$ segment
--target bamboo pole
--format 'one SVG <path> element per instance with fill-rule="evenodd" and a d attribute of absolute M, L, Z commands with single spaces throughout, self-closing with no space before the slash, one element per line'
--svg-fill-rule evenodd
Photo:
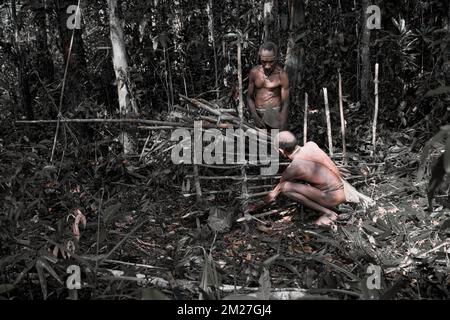
<path fill-rule="evenodd" d="M 343 92 L 342 79 L 340 71 L 339 72 L 339 103 L 340 111 L 341 125 L 342 145 L 344 165 L 348 164 L 347 163 L 346 141 L 346 128 L 344 111 L 343 100 Z"/>
<path fill-rule="evenodd" d="M 372 134 L 373 152 L 373 156 L 375 156 L 376 146 L 376 138 L 377 120 L 378 116 L 379 100 L 379 94 L 378 89 L 379 81 L 378 77 L 379 73 L 379 65 L 380 64 L 376 63 L 375 68 L 375 77 L 374 81 L 375 89 L 375 106 L 373 123 L 372 130 Z"/>
<path fill-rule="evenodd" d="M 304 120 L 303 137 L 303 144 L 305 145 L 307 142 L 307 136 L 308 128 L 307 123 L 308 125 L 308 107 L 309 109 L 308 102 L 308 95 L 309 94 L 305 93 L 305 101 L 304 116 Z"/>
<path fill-rule="evenodd" d="M 324 99 L 325 105 L 326 118 L 327 130 L 328 138 L 329 152 L 330 156 L 334 156 L 333 155 L 332 134 L 331 127 L 330 113 L 328 101 L 328 97 L 327 88 L 323 88 Z"/>

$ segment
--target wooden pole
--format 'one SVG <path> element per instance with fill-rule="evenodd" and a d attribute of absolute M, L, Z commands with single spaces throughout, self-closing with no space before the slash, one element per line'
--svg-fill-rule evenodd
<path fill-rule="evenodd" d="M 305 103 L 304 116 L 304 120 L 303 137 L 303 144 L 305 145 L 307 142 L 307 138 L 308 126 L 307 128 L 308 120 L 308 95 L 309 94 L 305 93 Z"/>
<path fill-rule="evenodd" d="M 239 102 L 238 113 L 240 121 L 239 124 L 241 129 L 243 125 L 243 108 L 244 104 L 243 99 L 243 90 L 242 67 L 242 59 L 241 55 L 242 47 L 242 35 L 240 31 L 238 32 L 237 49 L 238 71 L 239 97 Z M 242 211 L 246 213 L 248 201 L 247 179 L 246 168 L 243 164 L 241 168 L 242 184 L 242 196 L 241 194 L 242 202 Z M 240 129 L 241 134 L 244 132 L 241 130 Z"/>
<path fill-rule="evenodd" d="M 374 80 L 375 90 L 375 106 L 373 123 L 372 130 L 372 136 L 373 152 L 373 156 L 375 155 L 376 147 L 376 137 L 377 121 L 378 115 L 379 101 L 378 86 L 379 82 L 378 78 L 379 72 L 379 65 L 380 64 L 376 63 L 375 68 L 375 76 Z"/>
<path fill-rule="evenodd" d="M 341 127 L 342 142 L 343 150 L 343 155 L 344 165 L 348 164 L 347 163 L 346 146 L 346 128 L 344 111 L 343 102 L 343 92 L 342 79 L 340 71 L 339 72 L 339 105 L 340 109 Z"/>
<path fill-rule="evenodd" d="M 330 110 L 329 111 L 328 97 L 327 88 L 323 88 L 324 99 L 325 105 L 326 118 L 327 128 L 328 139 L 329 151 L 329 155 L 332 156 L 333 156 L 332 134 L 331 129 Z"/>

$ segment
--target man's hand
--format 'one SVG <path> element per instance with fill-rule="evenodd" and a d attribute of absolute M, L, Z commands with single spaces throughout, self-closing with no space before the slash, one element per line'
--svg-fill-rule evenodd
<path fill-rule="evenodd" d="M 280 191 L 275 189 L 275 190 L 272 191 L 268 194 L 267 195 L 265 199 L 266 204 L 267 203 L 271 203 L 275 201 L 280 192 Z"/>

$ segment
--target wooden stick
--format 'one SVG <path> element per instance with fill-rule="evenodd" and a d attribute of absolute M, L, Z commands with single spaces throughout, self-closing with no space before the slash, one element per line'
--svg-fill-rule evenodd
<path fill-rule="evenodd" d="M 178 127 L 173 126 L 138 126 L 138 129 L 147 130 L 172 130 Z"/>
<path fill-rule="evenodd" d="M 308 95 L 309 94 L 305 93 L 305 103 L 304 116 L 304 120 L 303 137 L 303 144 L 305 145 L 307 142 L 307 135 L 308 129 L 307 125 L 308 121 Z"/>
<path fill-rule="evenodd" d="M 380 64 L 376 63 L 375 68 L 375 77 L 374 81 L 375 87 L 375 106 L 373 123 L 372 132 L 373 153 L 373 157 L 375 155 L 376 145 L 376 132 L 378 113 L 379 102 L 378 87 L 379 82 L 378 78 L 379 70 L 379 65 Z"/>
<path fill-rule="evenodd" d="M 237 198 L 242 199 L 246 200 L 244 199 L 259 198 L 265 196 L 271 192 L 269 191 L 264 191 L 266 192 L 261 192 L 252 194 L 248 194 L 248 193 L 244 195 L 243 195 L 240 197 Z"/>
<path fill-rule="evenodd" d="M 200 181 L 201 180 L 234 180 L 239 181 L 243 179 L 243 177 L 241 176 L 199 176 Z M 282 175 L 276 175 L 272 176 L 267 175 L 263 176 L 248 176 L 246 177 L 247 181 L 257 181 L 271 179 L 280 179 Z M 192 178 L 195 176 L 191 175 L 187 175 L 186 178 Z"/>
<path fill-rule="evenodd" d="M 62 119 L 58 122 L 63 123 L 135 123 L 150 124 L 166 126 L 173 126 L 182 127 L 189 126 L 189 124 L 180 122 L 172 122 L 155 120 L 133 119 Z M 21 121 L 16 121 L 16 124 L 57 124 L 58 120 L 23 120 Z"/>
<path fill-rule="evenodd" d="M 179 96 L 183 99 L 188 101 L 193 105 L 197 107 L 199 107 L 217 116 L 221 116 L 222 115 L 219 110 L 217 110 L 211 107 L 206 104 L 201 102 L 197 99 L 192 99 L 183 95 L 180 94 Z"/>
<path fill-rule="evenodd" d="M 222 190 L 220 191 L 202 191 L 202 195 L 208 195 L 225 194 L 230 194 L 234 192 L 236 192 L 236 190 Z M 196 196 L 197 196 L 197 193 L 187 193 L 182 195 L 187 198 L 189 197 Z"/>
<path fill-rule="evenodd" d="M 329 111 L 328 97 L 327 88 L 323 88 L 324 99 L 325 105 L 326 118 L 327 128 L 328 137 L 329 151 L 330 156 L 333 156 L 332 134 L 331 129 L 330 110 Z"/>
<path fill-rule="evenodd" d="M 237 113 L 235 109 L 220 109 L 218 110 L 223 113 L 227 113 L 236 114 Z"/>
<path fill-rule="evenodd" d="M 201 202 L 202 198 L 202 193 L 199 176 L 198 166 L 196 165 L 194 165 L 194 177 L 196 192 L 197 201 L 200 202 Z"/>
<path fill-rule="evenodd" d="M 237 47 L 238 72 L 239 99 L 238 113 L 239 117 L 239 125 L 241 129 L 243 126 L 244 118 L 243 109 L 244 105 L 243 96 L 243 90 L 242 67 L 242 36 L 241 32 L 238 32 Z M 249 197 L 247 187 L 247 177 L 246 168 L 244 164 L 241 168 L 241 172 L 242 190 L 241 198 L 243 199 L 241 206 L 243 212 L 246 212 L 248 204 Z"/>
<path fill-rule="evenodd" d="M 339 72 L 339 105 L 340 109 L 341 125 L 341 133 L 342 137 L 343 153 L 344 165 L 348 164 L 347 163 L 346 142 L 346 128 L 344 112 L 343 101 L 343 92 L 342 79 L 340 71 Z"/>

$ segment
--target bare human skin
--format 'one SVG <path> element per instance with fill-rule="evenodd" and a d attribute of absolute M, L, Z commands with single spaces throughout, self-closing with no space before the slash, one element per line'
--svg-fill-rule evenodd
<path fill-rule="evenodd" d="M 346 197 L 341 176 L 338 169 L 330 158 L 313 142 L 307 142 L 304 147 L 297 146 L 291 154 L 282 149 L 281 152 L 292 162 L 284 172 L 278 185 L 266 196 L 265 203 L 272 203 L 281 194 L 309 208 L 322 213 L 321 217 L 314 223 L 319 226 L 331 226 L 338 216 L 332 209 L 342 203 L 346 202 Z"/>
<path fill-rule="evenodd" d="M 247 103 L 251 114 L 257 126 L 261 128 L 273 129 L 286 129 L 289 110 L 289 82 L 287 73 L 277 64 L 277 57 L 274 51 L 263 49 L 260 54 L 261 65 L 253 68 L 250 72 L 249 77 L 249 83 L 247 97 Z M 261 115 L 262 112 L 274 108 L 279 108 L 275 115 L 276 119 L 271 123 L 267 123 Z"/>

